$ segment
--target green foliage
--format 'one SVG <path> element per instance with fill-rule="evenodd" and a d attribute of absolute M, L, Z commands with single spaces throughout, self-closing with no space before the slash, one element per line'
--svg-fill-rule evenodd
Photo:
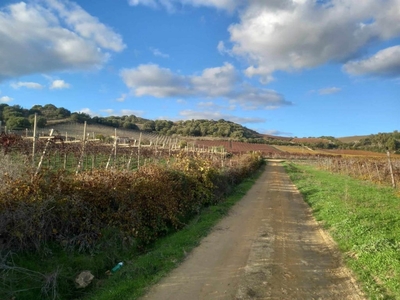
<path fill-rule="evenodd" d="M 19 130 L 29 128 L 31 127 L 31 125 L 28 119 L 23 117 L 14 116 L 10 116 L 7 120 L 6 123 L 7 127 L 12 130 Z"/>
<path fill-rule="evenodd" d="M 153 121 L 148 121 L 144 123 L 142 128 L 144 131 L 153 132 L 155 129 L 155 122 Z"/>
<path fill-rule="evenodd" d="M 356 142 L 350 143 L 345 143 L 341 146 L 344 148 L 347 148 L 365 150 L 380 152 L 384 152 L 387 150 L 394 151 L 392 152 L 400 151 L 400 134 L 397 130 L 391 133 L 383 133 L 373 134 Z"/>
<path fill-rule="evenodd" d="M 84 123 L 85 121 L 89 123 L 90 123 L 91 119 L 90 115 L 89 115 L 85 113 L 79 112 L 75 112 L 71 114 L 70 119 L 71 121 L 79 123 Z"/>
<path fill-rule="evenodd" d="M 176 134 L 187 136 L 208 136 L 241 139 L 256 138 L 260 138 L 260 135 L 258 133 L 240 125 L 232 122 L 221 119 L 217 121 L 211 120 L 198 120 L 180 121 L 173 124 L 169 123 L 168 130 L 162 129 L 162 131 L 169 135 Z M 157 130 L 157 126 L 155 129 Z"/>

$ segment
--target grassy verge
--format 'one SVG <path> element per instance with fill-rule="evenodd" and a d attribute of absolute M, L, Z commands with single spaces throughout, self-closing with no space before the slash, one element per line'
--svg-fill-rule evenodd
<path fill-rule="evenodd" d="M 153 284 L 175 267 L 186 257 L 187 253 L 199 244 L 200 240 L 208 234 L 210 230 L 228 211 L 249 190 L 263 170 L 263 167 L 259 171 L 236 187 L 231 195 L 216 205 L 203 208 L 200 213 L 181 230 L 156 241 L 144 251 L 140 251 L 134 240 L 126 240 L 118 231 L 102 230 L 102 237 L 97 248 L 88 253 L 84 254 L 73 251 L 66 251 L 58 245 L 50 245 L 39 254 L 21 253 L 16 254 L 0 252 L 0 299 L 13 299 L 15 294 L 17 300 L 34 299 L 119 299 L 135 299 L 144 293 L 149 286 Z M 88 287 L 81 289 L 76 289 L 74 279 L 83 270 L 90 270 L 95 277 Z M 124 261 L 124 266 L 111 276 L 106 274 L 118 261 Z M 9 294 L 10 289 L 13 293 Z"/>
<path fill-rule="evenodd" d="M 309 166 L 288 164 L 286 168 L 292 180 L 303 195 L 305 200 L 311 207 L 317 220 L 323 224 L 337 243 L 345 258 L 347 264 L 355 273 L 369 299 L 400 299 L 400 200 L 393 189 L 381 187 L 344 176 L 321 171 Z"/>

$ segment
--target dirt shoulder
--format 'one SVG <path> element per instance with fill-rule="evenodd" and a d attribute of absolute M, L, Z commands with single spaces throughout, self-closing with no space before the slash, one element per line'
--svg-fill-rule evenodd
<path fill-rule="evenodd" d="M 279 162 L 270 162 L 262 176 L 240 202 L 234 206 L 227 217 L 223 219 L 179 267 L 150 289 L 142 299 L 158 300 L 219 299 L 365 299 L 350 273 L 343 265 L 340 259 L 340 255 L 331 239 L 320 227 L 313 218 L 309 208 L 293 185 Z"/>

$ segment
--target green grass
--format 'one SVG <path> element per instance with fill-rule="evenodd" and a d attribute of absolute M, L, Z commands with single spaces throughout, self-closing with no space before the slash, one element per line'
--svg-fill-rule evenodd
<path fill-rule="evenodd" d="M 49 245 L 39 254 L 30 253 L 14 255 L 10 253 L 0 253 L 0 299 L 10 299 L 15 296 L 17 300 L 52 299 L 119 299 L 135 299 L 142 295 L 148 287 L 156 282 L 174 268 L 179 265 L 189 252 L 200 243 L 201 239 L 207 235 L 212 227 L 223 217 L 236 202 L 240 200 L 251 187 L 264 169 L 264 167 L 235 188 L 232 194 L 217 205 L 205 208 L 188 223 L 186 227 L 157 241 L 145 250 L 139 250 L 134 240 L 130 241 L 122 238 L 117 232 L 110 230 L 103 230 L 103 239 L 90 254 L 81 254 L 74 251 L 65 251 L 59 247 Z M 85 270 L 90 270 L 95 278 L 87 288 L 77 290 L 74 280 L 79 273 Z M 106 271 L 111 269 L 118 261 L 124 261 L 124 266 L 111 276 L 106 275 Z M 5 261 L 10 268 L 4 268 Z"/>
<path fill-rule="evenodd" d="M 293 181 L 303 195 L 306 202 L 310 205 L 317 220 L 321 222 L 337 243 L 345 258 L 347 265 L 354 271 L 364 290 L 370 299 L 400 299 L 400 199 L 392 188 L 381 187 L 344 176 L 321 171 L 309 166 L 288 164 L 286 168 Z"/>

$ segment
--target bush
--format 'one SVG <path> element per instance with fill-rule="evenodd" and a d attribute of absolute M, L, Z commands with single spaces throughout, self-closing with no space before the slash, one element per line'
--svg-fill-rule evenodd
<path fill-rule="evenodd" d="M 24 250 L 33 249 L 38 251 L 49 242 L 55 242 L 67 249 L 75 249 L 81 251 L 87 251 L 92 249 L 101 236 L 101 230 L 105 228 L 113 228 L 127 237 L 136 239 L 139 245 L 145 245 L 173 230 L 181 228 L 189 218 L 200 211 L 202 207 L 214 204 L 218 201 L 238 183 L 255 171 L 263 163 L 260 154 L 254 153 L 243 158 L 238 166 L 220 170 L 213 161 L 196 156 L 178 155 L 170 166 L 148 165 L 135 172 L 108 170 L 99 170 L 72 175 L 62 171 L 56 172 L 47 172 L 31 180 L 23 177 L 7 181 L 0 196 L 0 247 L 4 250 Z"/>

